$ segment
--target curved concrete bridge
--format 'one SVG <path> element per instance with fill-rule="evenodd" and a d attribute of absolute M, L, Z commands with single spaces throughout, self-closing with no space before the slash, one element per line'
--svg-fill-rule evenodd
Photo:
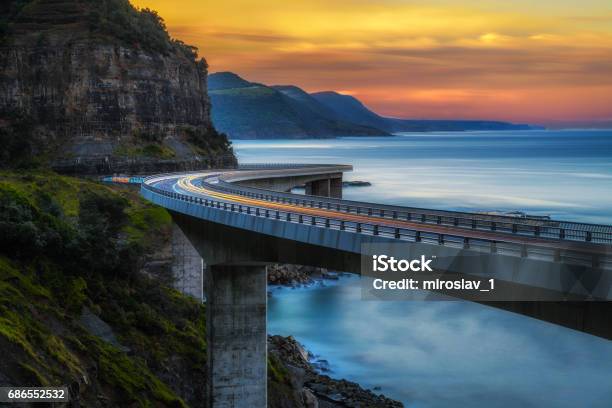
<path fill-rule="evenodd" d="M 209 407 L 266 407 L 266 263 L 286 263 L 319 266 L 335 270 L 360 273 L 364 254 L 369 246 L 381 247 L 393 252 L 399 243 L 408 256 L 436 258 L 436 268 L 463 276 L 494 277 L 510 293 L 520 293 L 518 297 L 501 301 L 492 297 L 466 298 L 528 315 L 612 339 L 612 326 L 609 320 L 612 295 L 612 227 L 599 225 L 403 207 L 342 200 L 342 174 L 353 169 L 343 165 L 246 165 L 236 169 L 160 175 L 147 178 L 141 188 L 142 196 L 167 209 L 206 263 L 207 329 L 209 356 Z M 291 188 L 305 184 L 307 196 L 288 193 Z M 567 299 L 581 302 L 524 302 L 534 298 L 540 300 Z"/>

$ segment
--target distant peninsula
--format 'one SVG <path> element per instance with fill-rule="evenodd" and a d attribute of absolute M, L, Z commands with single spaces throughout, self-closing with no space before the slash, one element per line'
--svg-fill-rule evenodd
<path fill-rule="evenodd" d="M 295 85 L 282 85 L 270 86 L 259 83 L 250 82 L 231 72 L 218 72 L 208 76 L 209 95 L 212 103 L 212 117 L 215 128 L 234 139 L 327 138 L 346 136 L 386 136 L 399 132 L 501 130 L 531 130 L 539 127 L 526 124 L 515 124 L 506 122 L 473 120 L 422 120 L 390 118 L 379 115 L 368 108 L 357 98 L 332 91 L 320 92 L 310 94 Z"/>

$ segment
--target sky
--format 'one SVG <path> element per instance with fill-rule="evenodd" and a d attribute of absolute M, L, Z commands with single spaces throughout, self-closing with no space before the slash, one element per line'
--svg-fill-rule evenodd
<path fill-rule="evenodd" d="M 209 62 L 210 72 L 233 71 L 248 80 L 272 85 L 293 83 L 309 92 L 334 90 L 357 97 L 373 110 L 387 116 L 411 118 L 472 119 L 492 119 L 543 124 L 554 127 L 589 125 L 612 126 L 612 0 L 479 0 L 257 0 L 132 0 L 133 5 L 155 9 L 164 18 L 171 35 L 199 48 L 199 53 Z"/>

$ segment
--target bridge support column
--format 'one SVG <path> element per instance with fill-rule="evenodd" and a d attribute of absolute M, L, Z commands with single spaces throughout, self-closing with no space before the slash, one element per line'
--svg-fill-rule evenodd
<path fill-rule="evenodd" d="M 333 198 L 336 198 L 341 199 L 342 197 L 342 178 L 340 177 L 338 178 L 331 178 L 330 181 L 330 192 L 329 196 Z"/>
<path fill-rule="evenodd" d="M 204 266 L 202 258 L 180 228 L 175 224 L 173 224 L 171 241 L 172 247 L 172 275 L 174 279 L 174 287 L 182 293 L 193 297 L 201 302 L 204 298 L 203 290 Z"/>
<path fill-rule="evenodd" d="M 267 282 L 265 266 L 228 265 L 214 265 L 207 268 L 206 279 L 207 314 L 208 395 L 207 408 L 234 408 L 267 407 L 267 333 L 266 328 Z"/>
<path fill-rule="evenodd" d="M 306 189 L 305 194 L 310 195 L 328 197 L 330 196 L 330 179 L 317 180 L 306 183 Z"/>
<path fill-rule="evenodd" d="M 321 196 L 325 197 L 342 198 L 342 177 L 335 177 L 321 180 L 317 180 L 306 183 L 306 189 L 305 193 L 308 195 Z"/>

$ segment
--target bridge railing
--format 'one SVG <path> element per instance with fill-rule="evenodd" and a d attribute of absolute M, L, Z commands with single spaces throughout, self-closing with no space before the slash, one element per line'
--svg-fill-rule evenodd
<path fill-rule="evenodd" d="M 322 197 L 306 196 L 288 193 L 274 192 L 267 190 L 237 185 L 221 181 L 217 185 L 206 184 L 207 188 L 239 195 L 245 197 L 311 208 L 322 208 L 348 214 L 366 215 L 382 219 L 399 220 L 416 223 L 446 226 L 516 235 L 550 239 L 607 244 L 612 244 L 612 232 L 602 231 L 590 231 L 584 227 L 600 227 L 587 224 L 581 224 L 563 223 L 571 227 L 560 227 L 560 222 L 541 220 L 523 219 L 507 216 L 490 216 L 483 214 L 475 214 L 456 212 L 440 211 L 384 205 L 373 205 L 369 203 Z"/>
<path fill-rule="evenodd" d="M 308 168 L 312 168 L 332 166 L 342 166 L 344 165 L 316 164 L 307 164 L 285 163 L 245 163 L 237 165 L 239 170 L 264 169 L 275 169 Z"/>
<path fill-rule="evenodd" d="M 518 243 L 502 239 L 496 240 L 467 237 L 455 234 L 422 231 L 417 228 L 407 228 L 345 220 L 315 215 L 307 215 L 290 211 L 266 208 L 257 206 L 233 203 L 197 196 L 183 194 L 158 188 L 146 183 L 141 187 L 156 194 L 177 200 L 214 209 L 269 219 L 357 233 L 390 238 L 411 242 L 420 242 L 466 249 L 486 253 L 494 253 L 527 258 L 543 259 L 570 264 L 612 270 L 612 259 L 606 252 L 565 249 L 560 249 L 550 245 Z"/>

